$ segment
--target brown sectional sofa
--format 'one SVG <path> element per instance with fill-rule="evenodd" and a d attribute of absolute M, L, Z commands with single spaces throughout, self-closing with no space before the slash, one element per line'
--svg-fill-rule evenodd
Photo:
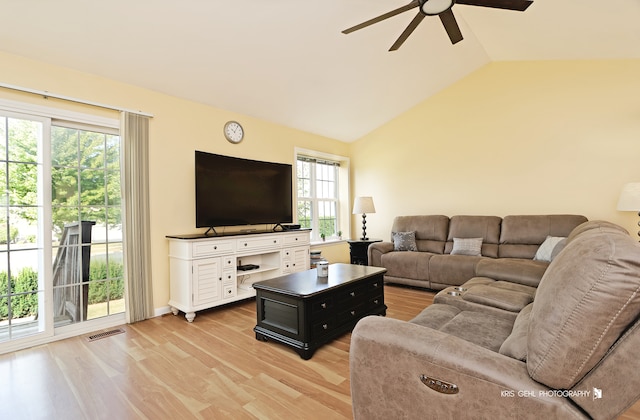
<path fill-rule="evenodd" d="M 508 271 L 526 277 L 522 280 L 533 286 L 537 285 L 549 262 L 533 260 L 540 246 L 548 236 L 557 237 L 566 237 L 574 228 L 587 220 L 583 215 L 515 215 L 502 218 L 495 216 L 468 216 L 419 215 L 395 217 L 392 227 L 392 233 L 403 232 L 414 232 L 417 252 L 398 251 L 394 250 L 394 243 L 390 241 L 371 244 L 368 250 L 369 265 L 386 267 L 385 281 L 395 283 L 438 290 L 453 286 L 460 286 L 475 275 L 479 264 L 487 270 Z M 482 238 L 481 256 L 451 255 L 456 238 Z"/>
<path fill-rule="evenodd" d="M 351 389 L 355 419 L 474 419 L 487 418 L 614 419 L 640 399 L 640 358 L 636 355 L 640 344 L 640 246 L 622 227 L 603 221 L 588 221 L 566 230 L 579 216 L 510 216 L 503 219 L 500 240 L 489 244 L 497 257 L 472 257 L 475 274 L 456 289 L 442 277 L 434 284 L 446 286 L 422 312 L 409 322 L 380 317 L 365 317 L 353 329 L 350 354 Z M 545 233 L 566 236 L 565 244 L 549 264 L 530 264 L 525 258 L 534 254 L 535 241 L 542 237 L 544 219 L 549 227 Z M 432 273 L 424 280 L 408 278 L 407 284 L 432 284 Z M 418 240 L 436 242 L 422 230 Z M 432 258 L 445 257 L 446 243 L 442 252 L 428 258 L 428 269 Z M 390 280 L 403 279 L 395 269 Z M 485 220 L 480 223 L 489 226 L 496 223 Z M 495 239 L 495 232 L 482 238 Z M 457 276 L 452 284 L 458 284 L 462 278 Z M 460 271 L 453 266 L 452 271 L 460 276 Z M 399 223 L 401 229 L 412 226 Z M 384 261 L 385 252 L 377 256 Z M 428 253 L 421 251 L 406 254 Z"/>

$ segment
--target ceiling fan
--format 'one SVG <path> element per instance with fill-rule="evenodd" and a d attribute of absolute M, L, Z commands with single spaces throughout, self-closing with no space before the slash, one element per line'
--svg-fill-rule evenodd
<path fill-rule="evenodd" d="M 396 51 L 406 40 L 426 16 L 438 15 L 452 43 L 455 44 L 463 39 L 461 32 L 451 8 L 455 3 L 469 5 L 511 10 L 520 11 L 526 10 L 534 1 L 529 0 L 413 0 L 408 4 L 352 27 L 342 31 L 342 33 L 347 34 L 369 26 L 417 7 L 419 8 L 419 12 L 388 51 Z"/>

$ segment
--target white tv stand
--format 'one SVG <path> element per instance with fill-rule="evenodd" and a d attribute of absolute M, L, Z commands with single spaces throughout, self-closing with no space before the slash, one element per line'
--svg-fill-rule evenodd
<path fill-rule="evenodd" d="M 252 286 L 254 282 L 269 279 L 294 272 L 307 270 L 310 266 L 310 230 L 295 230 L 289 231 L 226 235 L 218 236 L 192 235 L 181 235 L 169 236 L 170 280 L 170 297 L 169 304 L 174 315 L 183 310 L 188 322 L 193 322 L 197 311 L 256 296 Z M 245 271 L 239 270 L 237 266 L 252 264 L 260 267 Z"/>

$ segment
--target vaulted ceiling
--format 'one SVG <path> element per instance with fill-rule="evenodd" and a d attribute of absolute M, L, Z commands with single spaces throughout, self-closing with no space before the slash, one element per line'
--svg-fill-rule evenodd
<path fill-rule="evenodd" d="M 640 59 L 640 0 L 535 0 L 525 13 L 457 4 L 452 8 L 465 40 L 452 45 L 438 17 L 427 17 L 397 52 L 387 51 L 418 11 L 414 9 L 346 36 L 340 31 L 406 4 L 411 0 L 329 0 L 315 1 L 287 0 L 112 0 L 99 2 L 82 0 L 0 0 L 3 19 L 0 25 L 0 51 L 75 69 L 344 141 L 354 141 L 491 61 L 525 60 Z M 28 86 L 34 89 L 49 90 L 47 86 Z"/>

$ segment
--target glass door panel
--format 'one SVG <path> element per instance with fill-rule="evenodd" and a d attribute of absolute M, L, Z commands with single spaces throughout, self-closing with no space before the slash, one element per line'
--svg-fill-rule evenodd
<path fill-rule="evenodd" d="M 3 193 L 0 197 L 0 342 L 21 338 L 36 334 L 44 331 L 44 316 L 39 316 L 44 308 L 44 299 L 45 281 L 41 263 L 43 252 L 43 244 L 41 215 L 43 206 L 42 175 L 43 171 L 42 154 L 42 146 L 44 127 L 43 122 L 0 115 L 0 181 Z"/>
<path fill-rule="evenodd" d="M 58 327 L 124 312 L 123 296 L 122 237 L 120 174 L 120 137 L 111 134 L 76 128 L 53 126 L 52 131 L 52 207 L 53 235 L 60 240 L 54 246 L 54 325 Z"/>

